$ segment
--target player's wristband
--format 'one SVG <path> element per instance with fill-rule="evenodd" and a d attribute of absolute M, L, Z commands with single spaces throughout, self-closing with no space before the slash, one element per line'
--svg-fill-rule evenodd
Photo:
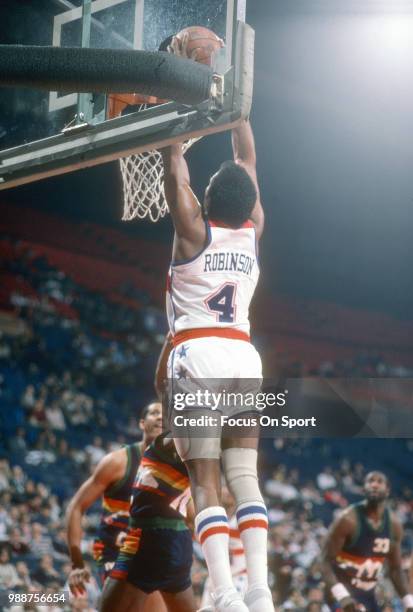
<path fill-rule="evenodd" d="M 72 570 L 80 569 L 81 570 L 85 569 L 85 567 L 83 563 L 81 564 L 72 562 Z"/>
<path fill-rule="evenodd" d="M 413 594 L 407 594 L 402 598 L 402 602 L 404 607 L 404 610 L 406 610 L 410 608 L 413 608 Z"/>
<path fill-rule="evenodd" d="M 351 596 L 349 592 L 346 588 L 342 583 L 337 583 L 331 588 L 331 592 L 336 601 L 339 602 L 346 598 L 350 598 Z"/>

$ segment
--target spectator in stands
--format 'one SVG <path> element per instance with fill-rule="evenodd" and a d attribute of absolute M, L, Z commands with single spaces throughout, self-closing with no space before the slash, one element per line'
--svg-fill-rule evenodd
<path fill-rule="evenodd" d="M 13 564 L 10 563 L 10 557 L 7 548 L 3 546 L 0 550 L 0 589 L 12 589 L 20 584 L 19 578 L 16 570 Z"/>
<path fill-rule="evenodd" d="M 125 426 L 121 424 L 118 427 L 119 430 L 129 436 L 136 439 L 136 438 L 140 439 L 139 438 L 141 435 L 141 430 L 139 429 L 137 421 L 135 416 L 131 415 L 129 419 L 127 425 Z"/>
<path fill-rule="evenodd" d="M 11 473 L 9 464 L 7 460 L 5 459 L 1 459 L 0 462 L 0 492 L 4 491 L 9 489 L 9 480 L 11 476 Z"/>
<path fill-rule="evenodd" d="M 20 556 L 29 553 L 30 549 L 27 543 L 24 539 L 20 530 L 17 526 L 11 529 L 9 536 L 9 549 L 13 557 L 15 555 Z"/>
<path fill-rule="evenodd" d="M 308 602 L 307 606 L 307 610 L 311 612 L 330 612 L 329 608 L 324 602 L 324 593 L 321 588 L 315 587 L 317 588 L 309 588 L 306 597 Z"/>
<path fill-rule="evenodd" d="M 62 515 L 62 509 L 58 501 L 58 499 L 56 495 L 49 495 L 48 498 L 48 506 L 50 510 L 50 516 L 51 522 L 56 523 L 59 521 Z"/>
<path fill-rule="evenodd" d="M 27 591 L 32 588 L 32 582 L 30 576 L 29 570 L 27 564 L 23 561 L 18 561 L 16 564 L 16 571 L 18 576 L 19 584 L 23 591 Z"/>
<path fill-rule="evenodd" d="M 86 452 L 82 449 L 71 449 L 70 451 L 70 455 L 73 460 L 73 464 L 78 468 L 85 468 L 87 464 L 88 460 L 88 458 Z"/>
<path fill-rule="evenodd" d="M 25 490 L 25 497 L 27 502 L 29 502 L 36 494 L 36 489 L 34 481 L 30 479 L 26 481 Z"/>
<path fill-rule="evenodd" d="M 41 517 L 41 509 L 43 504 L 43 500 L 41 496 L 37 494 L 30 500 L 29 504 L 31 516 L 31 520 L 34 521 L 41 523 L 39 524 L 44 524 L 44 522 Z"/>
<path fill-rule="evenodd" d="M 296 499 L 298 496 L 298 491 L 294 485 L 289 482 L 285 469 L 285 466 L 279 466 L 279 468 L 273 472 L 273 477 L 265 482 L 265 493 L 271 497 L 275 498 L 279 498 L 285 501 L 290 501 Z"/>
<path fill-rule="evenodd" d="M 317 479 L 317 484 L 319 488 L 323 491 L 333 489 L 337 486 L 337 482 L 332 470 L 328 465 L 323 470 L 323 471 L 318 474 Z"/>
<path fill-rule="evenodd" d="M 36 445 L 39 450 L 42 450 L 56 455 L 57 451 L 57 438 L 55 434 L 51 431 L 46 429 L 39 434 L 38 439 Z M 37 486 L 41 485 L 40 482 Z"/>
<path fill-rule="evenodd" d="M 43 526 L 39 522 L 34 522 L 31 526 L 31 538 L 29 542 L 30 547 L 33 555 L 40 558 L 45 555 L 49 555 L 53 553 L 53 549 L 51 537 L 47 535 L 45 535 Z"/>
<path fill-rule="evenodd" d="M 13 498 L 10 492 L 10 499 L 12 499 L 12 505 L 9 506 L 8 509 L 10 520 L 12 526 L 18 525 L 20 518 L 20 510 L 19 506 L 15 505 L 15 499 L 13 494 Z"/>
<path fill-rule="evenodd" d="M 313 481 L 308 481 L 300 488 L 301 498 L 306 502 L 311 502 L 319 505 L 323 503 L 323 500 L 318 489 L 316 487 Z"/>
<path fill-rule="evenodd" d="M 61 469 L 69 471 L 73 466 L 74 460 L 72 454 L 72 448 L 71 450 L 68 443 L 65 438 L 61 438 L 57 444 L 57 462 Z"/>
<path fill-rule="evenodd" d="M 22 395 L 20 401 L 21 405 L 27 409 L 31 409 L 34 407 L 36 400 L 35 388 L 34 385 L 30 384 L 26 386 L 25 390 Z"/>
<path fill-rule="evenodd" d="M 87 445 L 85 449 L 90 459 L 92 467 L 98 464 L 101 459 L 105 456 L 106 452 L 103 446 L 103 442 L 101 436 L 94 436 L 92 444 Z"/>
<path fill-rule="evenodd" d="M 12 495 L 10 490 L 5 490 L 7 491 L 3 491 L 0 495 L 0 503 L 6 508 L 9 515 L 12 508 Z"/>
<path fill-rule="evenodd" d="M 54 527 L 51 514 L 51 508 L 49 502 L 43 502 L 40 508 L 40 514 L 38 518 L 37 519 L 38 522 L 46 527 L 51 527 L 49 528 L 54 529 Z"/>
<path fill-rule="evenodd" d="M 44 427 L 47 421 L 46 418 L 46 413 L 44 404 L 44 400 L 39 398 L 36 401 L 33 407 L 30 412 L 29 421 L 30 425 L 37 427 Z"/>
<path fill-rule="evenodd" d="M 91 420 L 93 413 L 93 407 L 94 403 L 92 398 L 83 393 L 78 393 L 73 390 L 66 390 L 63 394 L 62 398 L 63 404 L 63 409 L 65 410 L 69 420 L 72 425 L 79 425 L 86 424 Z"/>
<path fill-rule="evenodd" d="M 8 447 L 10 452 L 14 454 L 23 454 L 27 451 L 26 434 L 26 430 L 22 427 L 18 427 L 16 430 L 15 435 L 10 438 L 8 442 Z"/>
<path fill-rule="evenodd" d="M 19 526 L 21 530 L 24 540 L 30 544 L 32 537 L 31 517 L 29 513 L 29 507 L 27 503 L 21 504 L 20 509 L 20 515 Z"/>
<path fill-rule="evenodd" d="M 65 419 L 63 413 L 58 404 L 55 400 L 50 406 L 46 408 L 46 415 L 47 421 L 49 425 L 52 429 L 60 431 L 65 431 L 66 427 Z"/>
<path fill-rule="evenodd" d="M 37 569 L 33 572 L 32 576 L 35 581 L 46 587 L 50 586 L 56 582 L 61 583 L 62 581 L 59 573 L 54 567 L 52 557 L 48 554 L 44 554 L 41 558 Z"/>
<path fill-rule="evenodd" d="M 8 540 L 8 534 L 7 536 L 8 531 L 12 526 L 9 513 L 4 504 L 2 498 L 0 505 L 0 542 L 4 542 Z"/>
<path fill-rule="evenodd" d="M 323 604 L 319 602 L 315 601 L 309 601 L 306 607 L 306 612 L 329 612 L 330 609 Z"/>
<path fill-rule="evenodd" d="M 61 559 L 68 559 L 68 551 L 66 534 L 66 530 L 63 526 L 57 530 L 55 535 L 53 539 L 53 547 L 55 552 L 54 557 Z"/>
<path fill-rule="evenodd" d="M 306 606 L 306 600 L 302 595 L 299 590 L 292 589 L 289 594 L 288 598 L 282 605 L 282 610 L 304 610 Z"/>

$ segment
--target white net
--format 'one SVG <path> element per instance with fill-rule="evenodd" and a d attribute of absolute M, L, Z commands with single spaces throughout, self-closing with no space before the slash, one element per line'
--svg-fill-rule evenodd
<path fill-rule="evenodd" d="M 122 220 L 127 221 L 137 218 L 147 218 L 153 222 L 157 222 L 160 218 L 164 217 L 168 210 L 164 192 L 164 171 L 162 157 L 159 151 L 152 150 L 147 152 L 135 154 L 120 159 L 120 164 L 123 186 L 124 206 Z M 184 154 L 198 139 L 190 139 L 182 145 Z M 147 107 L 142 105 L 141 110 Z"/>

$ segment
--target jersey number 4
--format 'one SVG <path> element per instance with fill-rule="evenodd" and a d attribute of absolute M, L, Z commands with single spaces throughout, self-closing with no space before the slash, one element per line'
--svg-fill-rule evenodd
<path fill-rule="evenodd" d="M 236 305 L 235 307 L 236 283 L 226 283 L 206 299 L 205 303 L 209 311 L 215 313 L 217 317 L 217 321 L 223 323 L 231 323 L 235 320 Z"/>

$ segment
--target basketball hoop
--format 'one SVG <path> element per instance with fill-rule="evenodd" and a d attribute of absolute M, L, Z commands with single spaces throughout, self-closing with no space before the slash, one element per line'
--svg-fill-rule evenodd
<path fill-rule="evenodd" d="M 119 160 L 123 186 L 123 196 L 124 202 L 122 220 L 129 221 L 137 218 L 141 219 L 146 218 L 155 223 L 169 212 L 164 191 L 164 171 L 161 153 L 157 149 L 141 153 L 133 154 Z M 150 107 L 167 102 L 152 96 L 146 96 L 138 94 L 114 94 L 109 96 L 108 103 L 108 119 L 119 115 L 128 106 L 137 106 L 137 112 L 142 111 Z M 183 145 L 184 154 L 199 138 L 187 140 Z"/>

